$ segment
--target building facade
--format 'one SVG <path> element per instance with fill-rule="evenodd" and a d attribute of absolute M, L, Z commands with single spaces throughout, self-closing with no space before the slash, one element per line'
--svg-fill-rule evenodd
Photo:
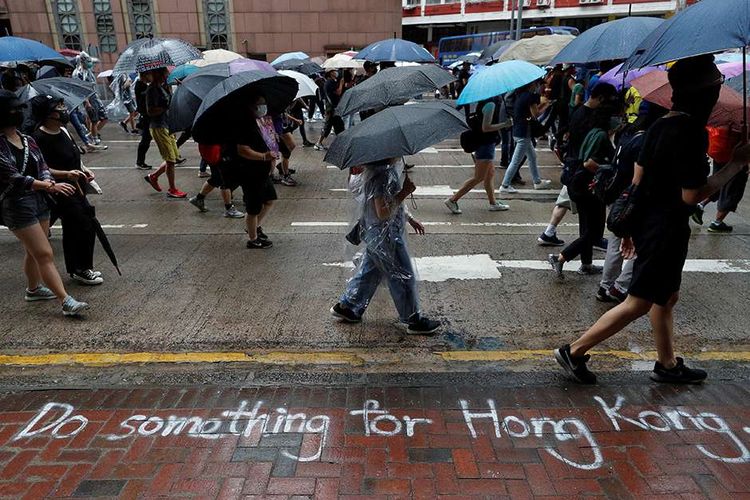
<path fill-rule="evenodd" d="M 512 19 L 517 19 L 518 15 L 515 6 L 520 2 L 523 6 L 522 27 L 527 28 L 538 26 L 572 26 L 582 31 L 600 23 L 631 15 L 660 16 L 669 16 L 678 9 L 695 2 L 697 0 L 402 0 L 404 38 L 425 45 L 428 49 L 435 50 L 441 37 L 508 30 Z"/>
<path fill-rule="evenodd" d="M 345 50 L 361 48 L 372 42 L 401 35 L 402 0 L 94 0 L 0 0 L 0 27 L 2 33 L 34 39 L 60 50 L 65 48 L 88 51 L 101 59 L 105 67 L 112 67 L 118 55 L 132 40 L 150 35 L 171 38 L 182 38 L 201 48 L 225 48 L 249 56 L 270 60 L 285 52 L 302 50 L 312 56 L 329 55 Z"/>

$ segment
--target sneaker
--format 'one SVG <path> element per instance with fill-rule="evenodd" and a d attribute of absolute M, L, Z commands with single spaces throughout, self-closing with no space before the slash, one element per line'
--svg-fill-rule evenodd
<path fill-rule="evenodd" d="M 101 285 L 104 281 L 102 277 L 95 274 L 90 270 L 83 270 L 83 271 L 71 273 L 70 277 L 74 280 L 85 285 L 92 286 Z"/>
<path fill-rule="evenodd" d="M 283 177 L 273 174 L 270 176 L 273 183 L 276 184 L 281 184 L 282 180 L 282 178 Z"/>
<path fill-rule="evenodd" d="M 510 186 L 501 186 L 500 190 L 498 191 L 502 194 L 517 194 L 518 192 L 514 187 Z"/>
<path fill-rule="evenodd" d="M 573 357 L 570 352 L 570 345 L 566 345 L 554 351 L 555 358 L 560 365 L 570 374 L 573 379 L 582 384 L 592 385 L 596 383 L 596 375 L 588 370 L 586 363 L 590 360 L 590 356 L 586 355 L 581 357 Z"/>
<path fill-rule="evenodd" d="M 270 241 L 269 237 L 266 235 L 262 229 L 262 227 L 258 226 L 256 232 L 257 232 L 257 236 L 259 240 L 268 241 Z"/>
<path fill-rule="evenodd" d="M 98 146 L 101 145 L 101 139 L 100 137 L 96 137 L 92 139 L 94 140 L 93 141 L 94 145 Z"/>
<path fill-rule="evenodd" d="M 691 215 L 691 218 L 697 225 L 702 226 L 703 224 L 703 219 L 704 209 L 699 205 L 697 205 Z"/>
<path fill-rule="evenodd" d="M 359 316 L 350 309 L 346 307 L 339 303 L 336 303 L 330 310 L 331 314 L 335 317 L 347 323 L 361 323 L 361 316 Z"/>
<path fill-rule="evenodd" d="M 653 372 L 650 376 L 651 379 L 657 382 L 679 384 L 695 384 L 703 382 L 707 377 L 707 373 L 699 369 L 691 369 L 685 366 L 683 358 L 676 357 L 677 364 L 673 368 L 667 369 L 657 361 L 654 367 Z"/>
<path fill-rule="evenodd" d="M 461 209 L 459 207 L 457 202 L 451 200 L 451 199 L 447 199 L 443 202 L 449 210 L 450 210 L 452 214 L 456 214 L 457 215 L 462 213 Z"/>
<path fill-rule="evenodd" d="M 43 285 L 39 285 L 38 287 L 33 290 L 26 289 L 25 294 L 25 301 L 30 302 L 53 300 L 57 298 L 55 294 L 49 289 Z"/>
<path fill-rule="evenodd" d="M 489 205 L 489 211 L 493 212 L 502 211 L 506 211 L 510 209 L 510 206 L 499 201 L 496 201 L 496 203 L 491 205 Z"/>
<path fill-rule="evenodd" d="M 600 242 L 594 244 L 593 249 L 599 251 L 606 252 L 608 247 L 608 242 L 607 238 L 602 238 Z"/>
<path fill-rule="evenodd" d="M 200 212 L 207 212 L 208 210 L 205 206 L 205 200 L 204 198 L 200 198 L 200 199 L 196 196 L 189 198 L 189 203 L 196 207 Z"/>
<path fill-rule="evenodd" d="M 151 175 L 148 175 L 144 177 L 144 179 L 154 190 L 158 192 L 162 192 L 162 188 L 160 186 L 158 182 L 158 179 Z"/>
<path fill-rule="evenodd" d="M 551 180 L 543 179 L 542 178 L 539 182 L 535 182 L 534 185 L 534 189 L 539 190 L 546 189 L 550 189 L 552 184 Z"/>
<path fill-rule="evenodd" d="M 133 129 L 130 133 L 130 134 L 135 135 L 141 135 L 142 133 L 142 131 L 138 129 Z"/>
<path fill-rule="evenodd" d="M 577 274 L 586 276 L 602 274 L 603 270 L 603 266 L 598 266 L 591 264 L 582 264 L 578 270 L 577 269 Z"/>
<path fill-rule="evenodd" d="M 404 170 L 408 171 L 412 170 L 415 166 L 415 164 L 410 164 L 404 163 Z"/>
<path fill-rule="evenodd" d="M 281 180 L 281 184 L 288 187 L 294 187 L 298 185 L 297 181 L 292 178 L 291 175 L 285 175 Z"/>
<path fill-rule="evenodd" d="M 139 170 L 150 170 L 153 168 L 152 166 L 145 163 L 141 164 L 136 163 L 135 168 Z"/>
<path fill-rule="evenodd" d="M 560 246 L 564 246 L 564 241 L 560 239 L 555 235 L 551 236 L 547 236 L 546 233 L 542 233 L 537 239 L 539 245 L 542 246 L 555 247 Z"/>
<path fill-rule="evenodd" d="M 248 240 L 246 244 L 248 249 L 267 249 L 273 246 L 272 242 L 268 240 L 263 240 L 259 238 L 253 240 Z"/>
<path fill-rule="evenodd" d="M 129 131 L 125 122 L 119 122 L 120 127 L 126 132 L 124 133 L 129 133 Z"/>
<path fill-rule="evenodd" d="M 187 197 L 187 193 L 183 192 L 178 189 L 173 189 L 169 188 L 167 193 L 167 197 L 172 198 L 185 198 Z"/>
<path fill-rule="evenodd" d="M 175 162 L 176 165 L 181 165 L 187 161 L 185 158 L 179 157 Z"/>
<path fill-rule="evenodd" d="M 608 298 L 612 299 L 618 303 L 624 302 L 628 294 L 625 292 L 620 291 L 617 287 L 613 285 L 607 292 Z"/>
<path fill-rule="evenodd" d="M 439 321 L 431 320 L 420 315 L 415 315 L 417 316 L 409 321 L 407 329 L 407 334 L 414 335 L 432 335 L 441 327 L 441 323 Z"/>
<path fill-rule="evenodd" d="M 238 210 L 233 206 L 228 209 L 224 211 L 224 216 L 225 218 L 229 218 L 240 219 L 245 217 L 244 213 Z"/>
<path fill-rule="evenodd" d="M 211 173 L 206 171 L 200 171 L 198 175 L 199 178 L 207 178 L 211 177 Z"/>
<path fill-rule="evenodd" d="M 552 268 L 556 276 L 560 280 L 564 279 L 563 269 L 564 263 L 559 261 L 558 255 L 552 254 L 548 254 L 548 261 Z"/>
<path fill-rule="evenodd" d="M 89 304 L 87 303 L 78 301 L 71 296 L 69 294 L 64 300 L 62 310 L 64 316 L 78 316 L 85 310 L 89 309 Z"/>
<path fill-rule="evenodd" d="M 306 142 L 303 142 L 303 147 L 307 148 L 309 147 L 313 147 L 314 145 L 314 143 L 308 141 L 304 141 Z"/>
<path fill-rule="evenodd" d="M 93 143 L 90 143 L 85 146 L 86 150 L 88 153 L 92 153 L 107 150 L 109 146 L 103 145 L 101 145 Z"/>
<path fill-rule="evenodd" d="M 605 303 L 618 303 L 619 301 L 613 297 L 610 297 L 608 290 L 604 287 L 600 286 L 597 291 L 595 297 L 597 301 Z"/>
<path fill-rule="evenodd" d="M 314 150 L 319 151 L 327 150 L 327 146 L 326 148 L 324 145 L 317 143 L 313 145 Z"/>
<path fill-rule="evenodd" d="M 295 174 L 297 173 L 296 169 L 292 168 L 289 168 L 288 170 L 288 174 Z"/>
<path fill-rule="evenodd" d="M 723 222 L 719 222 L 715 221 L 710 224 L 708 228 L 708 232 L 715 233 L 730 233 L 733 231 L 733 227 L 728 225 L 722 221 Z"/>
<path fill-rule="evenodd" d="M 524 186 L 527 184 L 526 183 L 518 172 L 515 177 L 512 179 L 511 184 L 514 185 Z"/>

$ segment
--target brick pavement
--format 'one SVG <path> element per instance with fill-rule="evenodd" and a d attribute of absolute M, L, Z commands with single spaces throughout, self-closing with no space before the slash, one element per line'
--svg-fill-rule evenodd
<path fill-rule="evenodd" d="M 591 388 L 567 387 L 426 387 L 341 388 L 309 387 L 243 388 L 201 387 L 23 392 L 0 394 L 0 496 L 10 498 L 74 497 L 315 498 L 579 498 L 750 498 L 750 392 L 738 384 L 717 384 L 694 388 L 644 385 Z"/>

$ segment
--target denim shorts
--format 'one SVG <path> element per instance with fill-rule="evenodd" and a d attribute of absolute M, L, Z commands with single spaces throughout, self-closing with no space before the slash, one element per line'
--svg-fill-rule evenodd
<path fill-rule="evenodd" d="M 0 214 L 2 225 L 7 226 L 9 230 L 14 231 L 29 227 L 43 220 L 49 220 L 50 216 L 50 210 L 43 194 L 38 192 L 32 192 L 17 196 L 6 197 L 2 202 L 2 207 Z"/>
<path fill-rule="evenodd" d="M 496 145 L 493 141 L 492 143 L 483 144 L 478 147 L 474 154 L 475 160 L 494 160 L 495 154 Z"/>

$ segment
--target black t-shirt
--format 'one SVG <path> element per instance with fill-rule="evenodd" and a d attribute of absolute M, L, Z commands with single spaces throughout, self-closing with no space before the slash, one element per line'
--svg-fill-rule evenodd
<path fill-rule="evenodd" d="M 237 168 L 232 169 L 232 172 L 240 176 L 261 179 L 270 173 L 272 166 L 272 162 L 268 161 L 250 160 L 240 156 L 237 151 L 237 146 L 247 146 L 259 153 L 265 153 L 270 151 L 259 130 L 255 120 L 251 120 L 253 121 L 235 129 L 235 133 L 230 143 L 227 144 L 225 148 L 226 155 L 233 160 L 232 162 Z"/>
<path fill-rule="evenodd" d="M 144 82 L 139 79 L 135 82 L 134 88 L 136 100 L 136 106 L 137 110 L 142 116 L 147 118 L 146 99 L 146 93 L 148 89 L 148 85 Z"/>
<path fill-rule="evenodd" d="M 77 170 L 81 168 L 80 152 L 71 139 L 65 132 L 61 131 L 57 134 L 50 134 L 38 129 L 33 135 L 49 167 L 53 169 L 66 171 Z"/>
<path fill-rule="evenodd" d="M 324 87 L 326 96 L 334 108 L 340 103 L 341 96 L 336 94 L 340 83 L 336 80 L 327 79 Z"/>
<path fill-rule="evenodd" d="M 513 136 L 521 138 L 528 137 L 529 135 L 529 126 L 528 121 L 531 116 L 530 106 L 541 103 L 539 94 L 526 91 L 519 94 L 515 101 L 513 115 L 514 122 L 513 125 Z"/>
<path fill-rule="evenodd" d="M 571 158 L 578 158 L 584 140 L 593 127 L 594 116 L 595 110 L 584 105 L 579 107 L 572 115 L 570 119 L 569 132 L 568 148 L 566 152 L 566 157 Z"/>
<path fill-rule="evenodd" d="M 16 168 L 26 176 L 30 176 L 39 181 L 39 172 L 38 165 L 32 154 L 29 155 L 25 171 L 23 173 L 24 150 L 18 148 L 9 141 L 8 142 L 11 150 L 14 155 L 16 163 Z"/>
<path fill-rule="evenodd" d="M 645 171 L 641 184 L 644 195 L 643 201 L 645 206 L 656 208 L 666 216 L 674 216 L 680 218 L 687 218 L 693 209 L 682 201 L 682 189 L 697 189 L 706 184 L 709 173 L 708 148 L 708 135 L 706 129 L 688 115 L 678 115 L 660 119 L 650 128 L 645 137 L 638 161 Z"/>
<path fill-rule="evenodd" d="M 155 115 L 151 115 L 149 112 L 150 128 L 167 128 L 167 110 L 169 107 L 171 99 L 171 95 L 168 90 L 164 87 L 155 83 L 151 83 L 146 92 L 146 104 L 147 110 L 158 109 L 164 109 L 162 113 Z"/>

